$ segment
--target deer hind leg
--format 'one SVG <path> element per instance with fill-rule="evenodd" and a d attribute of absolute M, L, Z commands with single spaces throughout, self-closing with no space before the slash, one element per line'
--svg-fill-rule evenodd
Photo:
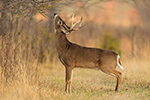
<path fill-rule="evenodd" d="M 122 73 L 116 70 L 113 70 L 113 72 L 110 72 L 117 78 L 117 82 L 116 86 L 115 91 L 120 91 L 120 86 L 122 77 Z"/>
<path fill-rule="evenodd" d="M 68 94 L 69 93 L 71 92 L 71 83 L 72 79 L 73 71 L 71 67 L 66 67 L 66 85 L 65 90 Z"/>
<path fill-rule="evenodd" d="M 117 78 L 117 82 L 116 86 L 115 91 L 120 91 L 120 86 L 122 77 L 122 73 L 114 69 L 112 70 L 101 70 L 104 72 L 111 75 L 116 77 Z"/>
<path fill-rule="evenodd" d="M 116 77 L 117 78 L 117 82 L 116 86 L 115 91 L 120 91 L 120 86 L 122 77 L 122 73 L 116 70 L 113 70 L 107 73 L 111 73 L 109 74 L 112 75 Z"/>

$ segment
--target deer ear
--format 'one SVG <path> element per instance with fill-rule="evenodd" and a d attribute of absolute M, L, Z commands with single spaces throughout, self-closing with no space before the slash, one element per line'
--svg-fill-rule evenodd
<path fill-rule="evenodd" d="M 57 23 L 58 25 L 62 25 L 62 21 L 59 20 Z"/>

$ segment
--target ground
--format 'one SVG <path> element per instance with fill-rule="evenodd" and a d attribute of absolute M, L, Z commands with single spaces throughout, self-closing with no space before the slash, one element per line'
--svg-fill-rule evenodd
<path fill-rule="evenodd" d="M 100 71 L 88 69 L 82 69 L 78 68 L 73 70 L 74 74 L 73 76 L 72 87 L 72 93 L 68 94 L 65 93 L 65 70 L 64 66 L 60 63 L 54 64 L 48 65 L 50 64 L 46 64 L 42 66 L 41 65 L 42 80 L 44 81 L 43 86 L 42 85 L 43 90 L 41 93 L 43 100 L 47 100 L 51 99 L 55 100 L 59 99 L 64 100 L 90 100 L 94 99 L 95 100 L 141 100 L 149 100 L 150 98 L 150 78 L 149 80 L 150 75 L 148 71 L 150 67 L 147 61 L 128 60 L 123 62 L 124 71 L 123 71 L 118 68 L 116 69 L 121 72 L 122 72 L 123 76 L 121 87 L 121 91 L 119 92 L 115 92 L 116 78 L 112 76 L 106 74 Z M 144 65 L 144 66 L 141 65 L 145 64 Z"/>
<path fill-rule="evenodd" d="M 72 92 L 69 94 L 65 93 L 65 67 L 59 62 L 43 64 L 39 64 L 38 75 L 38 77 L 36 81 L 36 77 L 30 79 L 34 79 L 30 81 L 25 77 L 28 75 L 21 75 L 21 79 L 5 84 L 3 83 L 5 82 L 0 82 L 0 100 L 150 100 L 150 66 L 149 61 L 144 61 L 136 59 L 130 59 L 128 60 L 122 60 L 122 64 L 124 68 L 124 70 L 123 71 L 117 67 L 118 71 L 122 72 L 123 76 L 122 81 L 121 88 L 120 92 L 115 92 L 116 80 L 116 78 L 112 76 L 108 75 L 104 73 L 99 70 L 83 69 L 78 68 L 73 70 L 74 76 L 73 74 L 72 88 Z"/>

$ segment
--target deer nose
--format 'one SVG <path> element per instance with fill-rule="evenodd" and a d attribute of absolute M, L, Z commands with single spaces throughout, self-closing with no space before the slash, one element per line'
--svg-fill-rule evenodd
<path fill-rule="evenodd" d="M 56 14 L 55 12 L 53 17 L 54 19 L 57 15 L 57 12 Z"/>
<path fill-rule="evenodd" d="M 58 14 L 56 13 L 54 13 L 54 16 Z"/>

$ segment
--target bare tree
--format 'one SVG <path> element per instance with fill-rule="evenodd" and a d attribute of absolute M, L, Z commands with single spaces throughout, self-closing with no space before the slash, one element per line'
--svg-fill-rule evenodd
<path fill-rule="evenodd" d="M 142 19 L 145 24 L 146 28 L 150 31 L 150 27 L 149 29 L 150 25 L 150 12 L 149 14 L 150 10 L 150 0 L 133 0 L 134 7 L 137 9 Z"/>
<path fill-rule="evenodd" d="M 132 57 L 136 56 L 135 55 L 135 40 L 134 42 L 136 30 L 136 26 L 134 26 L 133 29 L 131 40 L 132 42 Z"/>

